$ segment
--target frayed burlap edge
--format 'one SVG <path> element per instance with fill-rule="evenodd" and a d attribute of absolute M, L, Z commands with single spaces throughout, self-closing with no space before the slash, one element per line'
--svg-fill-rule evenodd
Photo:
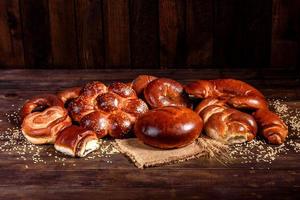
<path fill-rule="evenodd" d="M 174 157 L 170 157 L 166 159 L 159 160 L 155 162 L 146 162 L 142 163 L 136 160 L 135 156 L 130 152 L 123 148 L 119 145 L 118 141 L 114 141 L 113 144 L 116 149 L 121 153 L 128 157 L 134 164 L 137 168 L 143 169 L 149 167 L 156 167 L 165 165 L 178 163 L 202 157 L 211 158 L 213 158 L 220 162 L 220 163 L 225 164 L 229 158 L 229 156 L 227 156 L 228 151 L 228 147 L 227 145 L 209 138 L 207 137 L 200 137 L 202 138 L 198 138 L 195 142 L 197 144 L 197 148 L 198 148 L 202 150 L 194 154 L 188 154 L 183 156 L 179 158 L 174 159 Z"/>

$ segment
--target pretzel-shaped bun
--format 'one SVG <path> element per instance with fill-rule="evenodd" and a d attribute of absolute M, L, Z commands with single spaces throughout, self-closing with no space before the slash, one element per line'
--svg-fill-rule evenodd
<path fill-rule="evenodd" d="M 23 121 L 24 118 L 31 113 L 37 111 L 43 110 L 49 107 L 53 106 L 57 106 L 64 107 L 64 103 L 55 95 L 51 94 L 43 94 L 45 95 L 40 95 L 36 96 L 29 100 L 25 102 L 20 112 L 21 120 Z"/>
<path fill-rule="evenodd" d="M 21 126 L 21 130 L 24 135 L 31 143 L 36 144 L 41 144 L 54 143 L 55 140 L 59 132 L 72 124 L 70 118 L 67 114 L 67 111 L 63 108 L 59 106 L 52 106 L 41 112 L 34 112 L 29 114 L 25 117 Z"/>
<path fill-rule="evenodd" d="M 270 143 L 273 144 L 282 144 L 285 140 L 288 134 L 288 128 L 284 122 L 282 121 L 278 115 L 266 109 L 260 109 L 253 114 L 260 128 L 261 135 Z"/>
<path fill-rule="evenodd" d="M 75 157 L 84 157 L 91 152 L 98 149 L 100 146 L 98 142 L 97 134 L 93 131 L 84 129 L 84 128 L 73 125 L 66 128 L 60 133 L 56 139 L 54 146 L 56 150 L 70 156 Z"/>
<path fill-rule="evenodd" d="M 221 100 L 213 98 L 207 98 L 200 103 L 195 110 L 202 118 L 204 122 L 204 127 L 206 134 L 212 138 L 225 143 L 232 144 L 237 143 L 241 143 L 246 141 L 250 141 L 256 136 L 257 130 L 257 125 L 254 118 L 250 115 L 228 107 L 225 100 Z"/>
<path fill-rule="evenodd" d="M 144 90 L 144 96 L 146 101 L 151 107 L 152 108 L 156 108 L 166 106 L 177 106 L 190 107 L 190 105 L 187 96 L 185 96 L 183 86 L 178 82 L 174 80 L 165 78 L 160 78 L 152 81 L 148 84 Z"/>
<path fill-rule="evenodd" d="M 71 101 L 79 96 L 81 91 L 81 87 L 71 87 L 73 88 L 68 88 L 64 90 L 57 93 L 58 98 L 63 102 L 66 108 L 68 107 L 68 105 L 70 102 Z"/>
<path fill-rule="evenodd" d="M 165 149 L 177 148 L 185 146 L 193 142 L 197 138 L 198 138 L 202 130 L 203 124 L 202 119 L 194 112 L 190 109 L 184 107 L 168 106 L 154 109 L 139 117 L 134 127 L 134 132 L 138 139 L 139 139 L 146 144 L 156 147 L 160 148 Z"/>
<path fill-rule="evenodd" d="M 215 98 L 226 97 L 247 96 L 255 96 L 260 97 L 264 99 L 264 95 L 259 91 L 255 88 L 248 84 L 242 81 L 233 79 L 217 79 L 215 80 L 199 80 L 191 83 L 185 86 L 185 90 L 188 94 L 197 98 L 207 98 L 211 97 Z"/>
<path fill-rule="evenodd" d="M 132 81 L 132 87 L 135 91 L 137 95 L 141 95 L 143 93 L 144 87 L 145 89 L 147 85 L 152 81 L 156 79 L 157 79 L 157 77 L 148 75 L 139 75 L 137 78 Z"/>
<path fill-rule="evenodd" d="M 81 94 L 69 104 L 69 112 L 74 121 L 80 122 L 81 126 L 96 132 L 99 138 L 106 136 L 108 134 L 115 138 L 122 138 L 127 136 L 136 120 L 140 115 L 148 111 L 147 104 L 137 97 L 135 91 L 127 84 L 118 82 L 114 83 L 107 87 L 102 82 L 90 82 L 82 90 Z"/>

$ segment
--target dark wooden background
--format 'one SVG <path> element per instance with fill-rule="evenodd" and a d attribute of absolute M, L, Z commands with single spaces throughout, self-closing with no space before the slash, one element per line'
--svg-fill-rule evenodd
<path fill-rule="evenodd" d="M 185 66 L 197 68 L 204 67 L 288 67 L 294 68 L 300 65 L 300 0 L 294 0 L 0 0 L 0 68 L 4 69 L 21 68 L 113 68 L 169 68 Z"/>

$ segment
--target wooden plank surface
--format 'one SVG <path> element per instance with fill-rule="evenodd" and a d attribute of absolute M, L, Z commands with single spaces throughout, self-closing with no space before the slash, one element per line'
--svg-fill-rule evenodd
<path fill-rule="evenodd" d="M 146 1 L 134 0 L 130 0 L 130 29 L 131 67 L 134 68 L 141 68 L 142 66 L 148 68 L 159 68 L 160 64 L 159 59 L 159 36 L 158 13 L 158 0 L 150 0 Z"/>
<path fill-rule="evenodd" d="M 0 3 L 0 67 L 13 67 L 11 66 L 22 68 L 22 65 L 24 65 L 24 61 L 22 28 L 22 23 L 19 11 L 20 8 L 18 0 L 2 0 Z"/>
<path fill-rule="evenodd" d="M 48 163 L 31 161 L 36 151 L 29 152 L 24 155 L 19 155 L 17 150 L 7 151 L 0 151 L 0 199 L 118 199 L 224 199 L 298 199 L 300 192 L 300 167 L 299 152 L 290 151 L 277 157 L 271 164 L 262 162 L 256 163 L 243 163 L 238 159 L 226 165 L 212 159 L 201 158 L 181 163 L 141 170 L 136 168 L 127 158 L 120 154 L 86 160 L 82 159 L 68 158 L 54 151 L 51 145 L 45 145 L 39 153 L 39 158 Z M 234 69 L 207 69 L 195 70 L 191 69 L 155 70 L 121 70 L 62 70 L 58 73 L 48 70 L 37 70 L 33 71 L 19 70 L 9 70 L 1 71 L 0 82 L 0 147 L 8 140 L 2 137 L 4 131 L 15 126 L 14 121 L 8 121 L 8 114 L 13 113 L 31 96 L 47 92 L 55 92 L 67 87 L 76 86 L 92 80 L 100 80 L 106 83 L 114 81 L 130 81 L 139 74 L 150 74 L 172 78 L 184 83 L 199 79 L 208 79 L 229 77 L 242 79 L 254 85 L 269 97 L 277 97 L 284 98 L 283 102 L 294 108 L 300 109 L 300 81 L 299 76 L 295 71 L 283 69 L 256 70 Z M 299 135 L 294 135 L 292 140 L 300 142 Z M 63 162 L 53 157 L 66 158 Z M 10 148 L 18 148 L 17 144 Z"/>
<path fill-rule="evenodd" d="M 50 30 L 49 17 L 48 0 L 23 0 L 25 1 L 20 1 L 21 5 L 22 20 L 23 24 L 24 45 L 25 63 L 32 68 L 37 67 L 41 65 L 48 67 L 52 65 L 52 56 L 51 41 Z"/>
<path fill-rule="evenodd" d="M 160 63 L 163 68 L 166 67 L 172 68 L 172 66 L 184 65 L 186 62 L 186 33 L 185 29 L 186 9 L 186 4 L 184 0 L 160 0 L 159 3 L 159 16 L 160 50 Z"/>
<path fill-rule="evenodd" d="M 130 63 L 130 52 L 129 41 L 130 36 L 129 29 L 129 7 L 128 0 L 116 0 L 112 1 L 108 0 L 104 0 L 103 3 L 104 19 L 105 41 L 105 60 L 107 68 L 111 67 L 113 68 L 118 66 L 121 67 L 129 67 Z"/>
<path fill-rule="evenodd" d="M 186 0 L 186 14 L 187 12 L 186 20 L 187 54 L 187 59 L 186 64 L 190 66 L 196 65 L 211 66 L 213 62 L 213 29 L 214 25 L 213 16 L 214 7 L 213 0 Z"/>
<path fill-rule="evenodd" d="M 49 14 L 51 39 L 51 43 L 53 59 L 53 65 L 57 66 L 58 68 L 62 66 L 66 68 L 78 66 L 78 48 L 76 31 L 75 12 L 75 5 L 73 0 L 63 0 L 65 1 L 57 0 L 49 0 Z"/>
<path fill-rule="evenodd" d="M 241 1 L 237 0 L 219 1 L 215 0 L 214 23 L 214 61 L 217 66 L 238 67 L 265 67 L 269 65 L 270 49 L 270 41 L 271 27 L 272 11 L 271 9 L 272 1 L 270 0 L 261 1 L 257 0 L 249 0 Z"/>
<path fill-rule="evenodd" d="M 105 61 L 104 40 L 102 6 L 102 0 L 77 0 L 76 3 L 77 30 L 78 43 L 79 49 L 79 61 L 83 68 L 96 68 L 100 66 L 104 66 Z"/>
<path fill-rule="evenodd" d="M 300 5 L 300 1 L 296 0 L 285 1 L 283 0 L 273 0 L 272 25 L 272 45 L 271 64 L 274 66 L 280 66 L 278 67 L 287 66 L 299 66 L 300 62 L 300 14 L 299 9 Z"/>

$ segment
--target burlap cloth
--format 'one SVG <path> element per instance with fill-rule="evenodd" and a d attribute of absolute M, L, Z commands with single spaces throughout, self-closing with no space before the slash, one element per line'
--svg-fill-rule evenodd
<path fill-rule="evenodd" d="M 188 146 L 181 148 L 168 150 L 164 150 L 152 147 L 144 144 L 136 138 L 124 139 L 116 139 L 114 145 L 120 152 L 124 154 L 131 159 L 134 164 L 139 168 L 151 167 L 155 166 L 159 166 L 172 163 L 177 163 L 204 156 L 209 157 L 218 157 L 224 154 L 227 150 L 227 146 L 221 143 L 206 137 L 201 137 Z"/>

